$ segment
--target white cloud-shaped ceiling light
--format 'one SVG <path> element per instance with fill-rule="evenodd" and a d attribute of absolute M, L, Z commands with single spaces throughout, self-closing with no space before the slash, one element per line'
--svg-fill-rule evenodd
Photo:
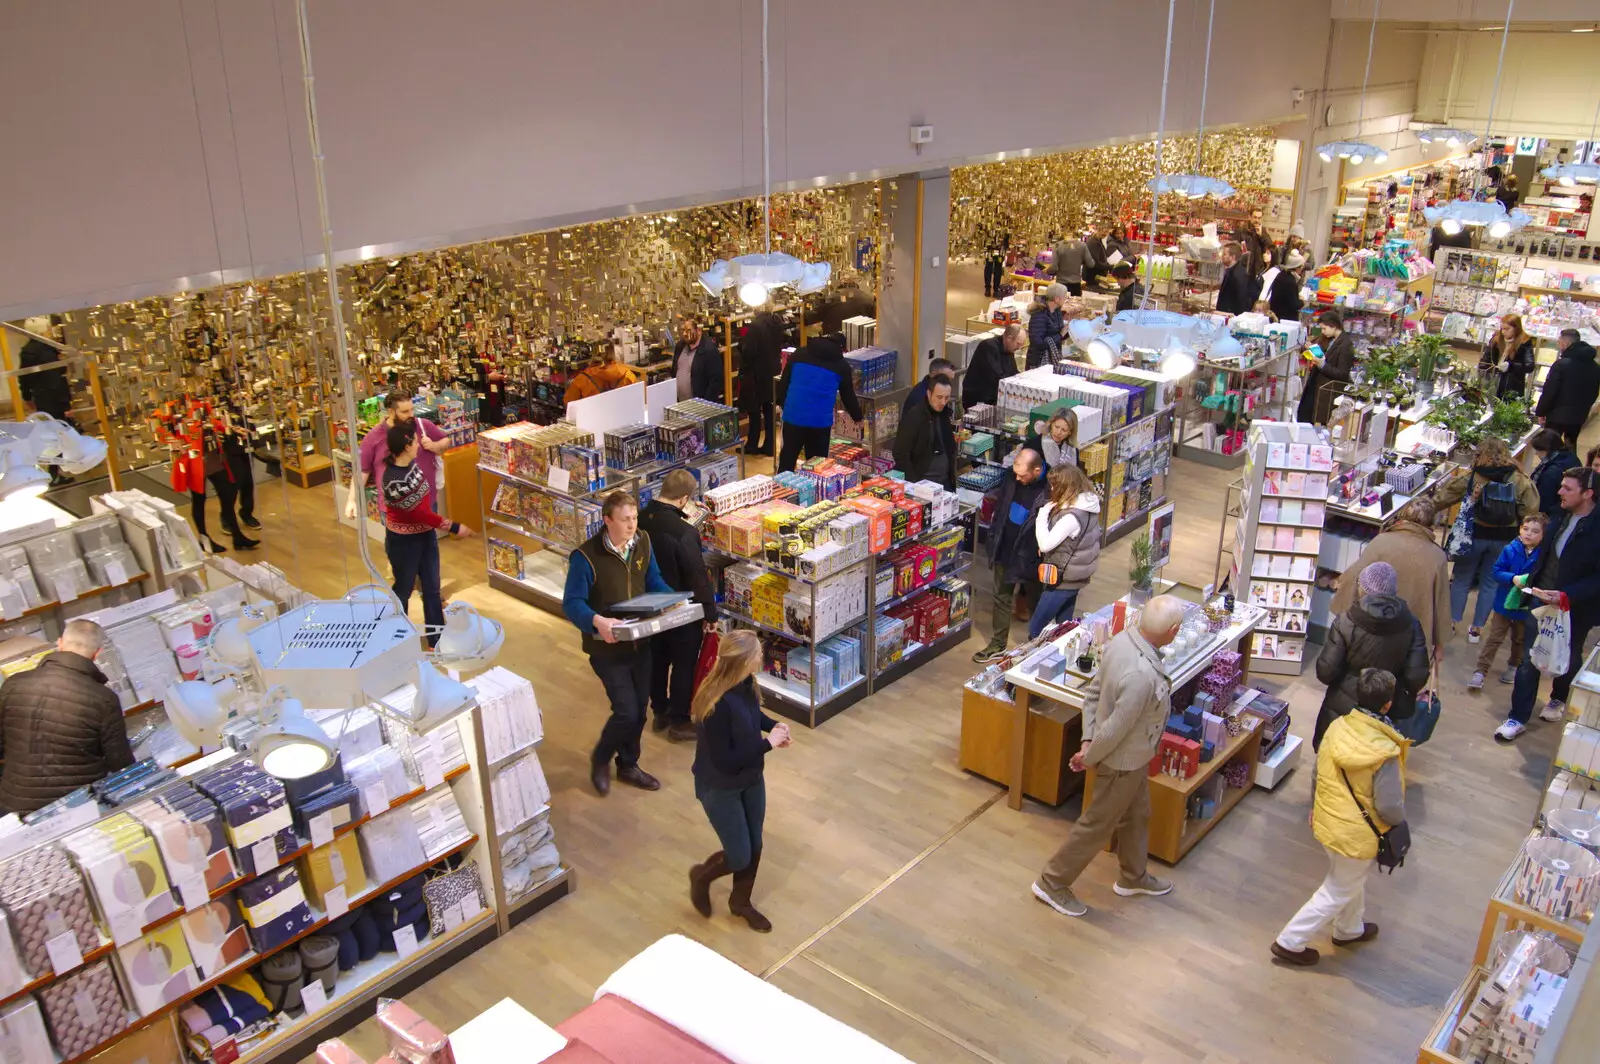
<path fill-rule="evenodd" d="M 1600 183 L 1600 164 L 1590 163 L 1563 163 L 1550 166 L 1541 170 L 1542 176 L 1558 181 L 1563 186 L 1571 187 L 1581 183 L 1591 184 Z"/>
<path fill-rule="evenodd" d="M 1370 161 L 1379 164 L 1386 162 L 1388 157 L 1387 151 L 1369 143 L 1354 141 L 1332 141 L 1317 146 L 1316 150 L 1320 159 L 1327 164 L 1337 159 L 1346 159 L 1355 166 Z"/>
<path fill-rule="evenodd" d="M 1236 189 L 1223 179 L 1196 174 L 1165 174 L 1152 179 L 1147 184 L 1147 188 L 1158 194 L 1178 194 L 1190 199 L 1200 199 L 1210 195 L 1223 200 L 1236 194 Z"/>
<path fill-rule="evenodd" d="M 1477 139 L 1477 135 L 1472 132 L 1452 127 L 1436 127 L 1417 131 L 1415 135 L 1418 141 L 1425 144 L 1441 143 L 1451 148 L 1465 147 Z"/>
<path fill-rule="evenodd" d="M 729 260 L 716 260 L 709 269 L 699 275 L 699 282 L 712 296 L 720 296 L 729 287 L 737 288 L 740 300 L 751 307 L 765 305 L 773 289 L 790 286 L 803 295 L 826 288 L 831 276 L 831 264 L 825 262 L 809 263 L 783 252 L 744 254 Z"/>
<path fill-rule="evenodd" d="M 1445 232 L 1452 235 L 1461 232 L 1464 227 L 1484 227 L 1491 238 L 1501 238 L 1531 223 L 1533 218 L 1523 210 L 1514 210 L 1508 213 L 1498 200 L 1490 199 L 1485 201 L 1455 200 L 1438 207 L 1425 208 L 1423 213 L 1428 223 L 1440 225 Z"/>

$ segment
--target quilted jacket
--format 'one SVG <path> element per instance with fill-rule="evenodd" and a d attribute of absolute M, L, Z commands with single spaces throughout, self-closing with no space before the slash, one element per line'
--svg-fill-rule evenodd
<path fill-rule="evenodd" d="M 20 814 L 33 811 L 82 786 L 98 780 L 133 763 L 119 699 L 106 684 L 106 677 L 91 660 L 73 652 L 55 651 L 32 670 L 11 676 L 0 689 L 0 803 L 6 810 Z"/>

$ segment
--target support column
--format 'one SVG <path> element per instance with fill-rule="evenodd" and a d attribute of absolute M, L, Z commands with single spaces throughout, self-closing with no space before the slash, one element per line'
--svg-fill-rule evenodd
<path fill-rule="evenodd" d="M 946 322 L 950 203 L 950 177 L 948 168 L 884 180 L 882 203 L 888 240 L 879 281 L 877 343 L 899 352 L 899 385 L 915 384 L 925 374 L 930 357 L 942 356 Z"/>

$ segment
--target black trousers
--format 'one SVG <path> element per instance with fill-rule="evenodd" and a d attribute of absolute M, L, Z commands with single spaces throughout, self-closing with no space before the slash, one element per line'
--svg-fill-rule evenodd
<path fill-rule="evenodd" d="M 1003 260 L 991 258 L 984 258 L 984 274 L 985 294 L 999 297 L 1004 275 L 1004 265 Z"/>
<path fill-rule="evenodd" d="M 785 421 L 783 429 L 783 442 L 778 462 L 778 472 L 795 471 L 800 452 L 804 450 L 807 458 L 823 457 L 827 455 L 832 432 L 831 427 L 812 428 L 792 425 Z"/>
<path fill-rule="evenodd" d="M 400 601 L 403 612 L 407 610 L 413 588 L 420 580 L 425 625 L 443 627 L 444 621 L 441 586 L 440 554 L 437 534 L 430 529 L 419 533 L 400 533 L 386 530 L 385 547 L 394 580 L 393 589 Z M 426 637 L 430 648 L 437 642 L 437 630 Z"/>
<path fill-rule="evenodd" d="M 753 403 L 749 412 L 749 436 L 745 453 L 757 453 L 770 456 L 775 452 L 777 440 L 775 417 L 775 405 L 771 400 Z"/>
<path fill-rule="evenodd" d="M 594 765 L 605 764 L 614 758 L 619 769 L 636 766 L 639 760 L 651 680 L 652 654 L 649 639 L 638 643 L 630 650 L 608 646 L 602 656 L 590 655 L 591 668 L 601 680 L 610 703 L 610 714 L 591 756 Z"/>
<path fill-rule="evenodd" d="M 1558 424 L 1548 421 L 1546 426 L 1562 434 L 1575 452 L 1577 451 L 1578 437 L 1584 426 L 1583 422 L 1574 425 L 1566 424 Z"/>
<path fill-rule="evenodd" d="M 234 511 L 238 488 L 230 478 L 225 468 L 217 472 L 207 474 L 206 478 L 218 498 L 222 528 L 229 535 L 236 535 L 239 530 Z M 206 518 L 206 494 L 202 492 L 191 492 L 192 520 L 201 539 L 209 539 Z"/>
<path fill-rule="evenodd" d="M 255 486 L 249 453 L 226 453 L 227 464 L 234 477 L 234 486 L 237 492 L 237 512 L 239 517 L 254 520 Z"/>
<path fill-rule="evenodd" d="M 668 629 L 653 638 L 650 698 L 653 715 L 657 720 L 665 720 L 670 724 L 689 723 L 694 678 L 703 639 L 703 630 L 699 623 Z"/>

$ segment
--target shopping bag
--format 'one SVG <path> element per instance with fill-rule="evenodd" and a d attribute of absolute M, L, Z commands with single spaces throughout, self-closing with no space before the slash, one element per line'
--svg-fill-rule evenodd
<path fill-rule="evenodd" d="M 1473 499 L 1472 490 L 1475 473 L 1469 474 L 1468 482 L 1459 511 L 1445 538 L 1444 547 L 1448 556 L 1453 559 L 1463 557 L 1473 546 Z"/>
<path fill-rule="evenodd" d="M 720 645 L 720 638 L 717 632 L 713 631 L 704 635 L 700 652 L 695 671 L 693 688 L 696 693 L 714 665 L 718 656 Z"/>
<path fill-rule="evenodd" d="M 1565 599 L 1560 605 L 1544 605 L 1534 610 L 1533 614 L 1538 620 L 1538 636 L 1530 654 L 1530 662 L 1543 673 L 1556 676 L 1564 675 L 1570 666 L 1571 630 L 1570 614 L 1564 607 Z"/>
<path fill-rule="evenodd" d="M 1417 695 L 1414 710 L 1407 718 L 1391 718 L 1391 724 L 1399 734 L 1411 741 L 1413 746 L 1420 746 L 1431 738 L 1442 712 L 1442 703 L 1438 693 L 1438 677 L 1436 667 L 1430 678 L 1429 687 Z"/>

